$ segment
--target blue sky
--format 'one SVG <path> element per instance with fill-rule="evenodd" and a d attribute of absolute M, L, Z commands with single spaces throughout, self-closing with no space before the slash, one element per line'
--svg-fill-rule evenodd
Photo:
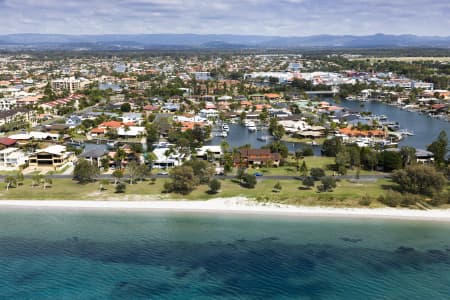
<path fill-rule="evenodd" d="M 0 34 L 17 33 L 103 34 L 107 33 L 126 34 L 151 33 L 249 34 L 291 36 L 300 36 L 320 34 L 347 34 L 362 35 L 375 33 L 433 35 L 450 36 L 450 0 L 298 0 L 88 0 L 0 0 Z"/>

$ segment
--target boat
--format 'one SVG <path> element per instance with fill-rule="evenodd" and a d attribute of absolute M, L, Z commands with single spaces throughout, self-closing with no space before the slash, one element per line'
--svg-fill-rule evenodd
<path fill-rule="evenodd" d="M 260 141 L 266 142 L 272 139 L 273 139 L 273 137 L 268 135 L 263 135 L 265 136 L 261 136 L 256 139 Z"/>
<path fill-rule="evenodd" d="M 409 136 L 414 136 L 414 133 L 410 131 L 406 130 L 408 129 L 404 129 L 397 132 L 400 133 L 398 134 Z"/>
<path fill-rule="evenodd" d="M 246 126 L 249 131 L 252 132 L 258 131 L 257 130 L 257 128 L 255 122 L 251 121 L 247 121 L 249 122 L 246 122 Z"/>
<path fill-rule="evenodd" d="M 222 131 L 220 134 L 221 137 L 227 137 L 228 136 L 228 132 L 226 131 Z"/>
<path fill-rule="evenodd" d="M 229 126 L 226 124 L 225 123 L 222 127 L 222 131 L 224 131 L 228 132 L 229 130 Z"/>

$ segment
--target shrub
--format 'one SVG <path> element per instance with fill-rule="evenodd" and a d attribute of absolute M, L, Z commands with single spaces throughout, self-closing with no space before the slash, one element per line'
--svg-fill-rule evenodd
<path fill-rule="evenodd" d="M 303 156 L 313 156 L 314 154 L 313 148 L 312 147 L 308 147 L 304 149 L 303 148 L 302 155 Z"/>
<path fill-rule="evenodd" d="M 364 206 L 370 206 L 370 205 L 372 201 L 371 197 L 368 195 L 364 195 L 366 196 L 362 196 L 362 198 L 358 201 L 359 205 Z"/>
<path fill-rule="evenodd" d="M 320 180 L 321 178 L 325 176 L 325 171 L 323 169 L 319 168 L 313 168 L 310 170 L 310 174 L 312 178 L 316 181 Z"/>
<path fill-rule="evenodd" d="M 243 186 L 250 189 L 255 187 L 257 183 L 256 177 L 254 175 L 248 174 L 244 174 L 242 178 L 243 182 Z"/>
<path fill-rule="evenodd" d="M 120 183 L 118 183 L 115 188 L 115 192 L 118 193 L 125 193 L 126 189 L 126 184 L 122 182 Z"/>
<path fill-rule="evenodd" d="M 336 186 L 336 181 L 333 177 L 329 176 L 326 176 L 321 178 L 321 184 L 322 185 L 318 186 L 319 191 L 323 192 L 332 191 Z"/>
<path fill-rule="evenodd" d="M 378 197 L 378 201 L 383 204 L 390 207 L 396 207 L 401 203 L 401 199 L 402 197 L 400 193 L 392 191 L 388 191 L 386 194 Z"/>
<path fill-rule="evenodd" d="M 302 180 L 302 184 L 306 187 L 310 188 L 314 186 L 314 180 L 311 176 L 307 176 L 309 177 L 306 177 Z"/>
<path fill-rule="evenodd" d="M 221 186 L 221 182 L 217 179 L 213 179 L 211 180 L 210 180 L 208 185 L 209 187 L 209 192 L 213 194 L 215 194 L 220 190 Z"/>
<path fill-rule="evenodd" d="M 282 190 L 282 186 L 280 182 L 278 182 L 274 185 L 273 190 L 275 192 L 280 192 Z"/>

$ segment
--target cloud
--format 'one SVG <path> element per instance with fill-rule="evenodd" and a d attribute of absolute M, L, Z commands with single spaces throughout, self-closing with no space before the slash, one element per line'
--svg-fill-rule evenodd
<path fill-rule="evenodd" d="M 19 33 L 28 32 L 47 33 L 92 34 L 115 33 L 122 34 L 145 33 L 170 33 L 247 34 L 293 36 L 299 36 L 319 34 L 354 34 L 358 35 L 378 33 L 400 34 L 409 33 L 423 35 L 449 35 L 450 22 L 448 16 L 450 5 L 449 0 L 333 0 L 212 0 L 206 1 L 188 0 L 13 0 L 0 0 L 0 24 L 3 33 Z"/>

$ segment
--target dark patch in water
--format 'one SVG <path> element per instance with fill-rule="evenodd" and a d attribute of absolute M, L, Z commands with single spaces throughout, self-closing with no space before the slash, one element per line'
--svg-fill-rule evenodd
<path fill-rule="evenodd" d="M 414 248 L 410 247 L 401 246 L 397 248 L 396 253 L 404 254 L 408 254 L 414 252 L 415 250 Z"/>
<path fill-rule="evenodd" d="M 354 238 L 344 237 L 339 238 L 343 241 L 353 243 L 358 243 L 364 240 L 360 238 Z"/>
<path fill-rule="evenodd" d="M 110 299 L 150 299 L 156 296 L 163 296 L 168 294 L 172 291 L 173 287 L 172 285 L 164 283 L 158 283 L 156 284 L 150 281 L 126 282 L 121 281 L 116 284 L 112 290 L 110 294 Z"/>

